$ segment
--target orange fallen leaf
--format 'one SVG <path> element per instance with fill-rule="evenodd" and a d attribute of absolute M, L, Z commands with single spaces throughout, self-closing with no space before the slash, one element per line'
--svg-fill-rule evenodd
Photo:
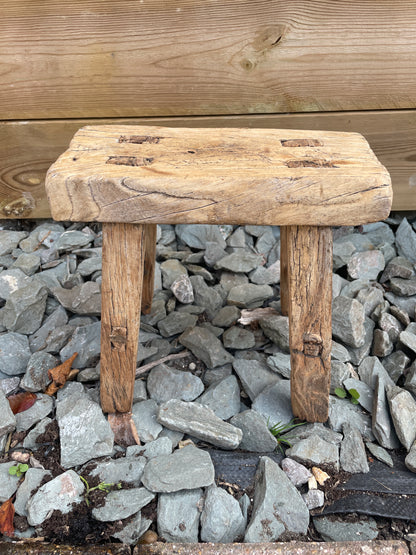
<path fill-rule="evenodd" d="M 11 537 L 14 535 L 14 527 L 13 522 L 15 511 L 14 506 L 12 502 L 12 498 L 10 498 L 0 506 L 0 532 L 4 535 Z"/>
<path fill-rule="evenodd" d="M 74 353 L 70 358 L 66 360 L 60 365 L 52 369 L 48 370 L 48 375 L 52 382 L 48 387 L 45 392 L 46 394 L 51 396 L 55 394 L 59 389 L 63 387 L 68 379 L 71 372 L 71 368 L 72 364 L 76 357 L 77 357 L 78 353 Z"/>
<path fill-rule="evenodd" d="M 11 395 L 8 398 L 11 410 L 15 414 L 22 412 L 30 408 L 34 404 L 37 399 L 37 395 L 34 393 L 25 391 L 17 394 Z"/>

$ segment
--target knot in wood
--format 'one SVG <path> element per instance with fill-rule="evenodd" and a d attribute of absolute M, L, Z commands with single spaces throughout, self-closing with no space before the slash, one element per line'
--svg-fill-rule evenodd
<path fill-rule="evenodd" d="M 113 349 L 119 351 L 124 351 L 126 346 L 127 340 L 127 328 L 123 327 L 113 327 L 110 335 L 110 339 Z"/>
<path fill-rule="evenodd" d="M 303 352 L 305 356 L 314 357 L 320 357 L 322 353 L 323 347 L 323 341 L 321 337 L 316 334 L 305 333 L 303 336 Z"/>

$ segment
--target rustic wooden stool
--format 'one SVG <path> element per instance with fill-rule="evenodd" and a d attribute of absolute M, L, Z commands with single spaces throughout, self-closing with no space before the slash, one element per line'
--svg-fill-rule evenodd
<path fill-rule="evenodd" d="M 145 314 L 150 311 L 152 301 L 156 235 L 156 224 L 241 224 L 281 226 L 281 311 L 289 316 L 291 367 L 291 393 L 293 414 L 303 420 L 324 422 L 328 416 L 331 348 L 332 238 L 331 226 L 354 225 L 377 221 L 387 217 L 391 207 L 392 192 L 389 174 L 379 162 L 362 136 L 354 133 L 259 129 L 231 129 L 171 128 L 116 125 L 87 126 L 77 132 L 68 149 L 48 171 L 46 187 L 54 220 L 103 222 L 102 317 L 101 332 L 101 397 L 103 410 L 110 413 L 131 411 L 141 308 Z"/>

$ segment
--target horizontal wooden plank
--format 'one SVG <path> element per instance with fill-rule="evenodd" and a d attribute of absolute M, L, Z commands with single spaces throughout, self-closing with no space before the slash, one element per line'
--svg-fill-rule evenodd
<path fill-rule="evenodd" d="M 2 3 L 0 23 L 0 119 L 123 117 L 219 114 L 266 113 L 416 108 L 416 3 L 412 0 L 308 0 L 251 0 L 228 2 L 221 0 L 185 0 L 140 2 L 136 0 L 41 0 L 15 0 Z"/>
<path fill-rule="evenodd" d="M 85 126 L 76 133 L 69 147 L 49 169 L 45 184 L 53 217 L 57 220 L 170 224 L 189 223 L 200 224 L 303 225 L 315 226 L 356 225 L 384 220 L 390 213 L 392 193 L 390 175 L 377 159 L 362 135 L 355 133 L 279 129 L 215 128 L 210 129 L 181 127 L 113 125 Z"/>
<path fill-rule="evenodd" d="M 0 123 L 0 218 L 42 218 L 51 217 L 44 187 L 45 174 L 48 168 L 67 148 L 75 132 L 82 126 L 108 123 L 177 126 L 277 128 L 359 132 L 365 136 L 377 156 L 390 172 L 393 185 L 393 210 L 416 210 L 416 111 L 359 112 L 256 116 L 221 117 L 132 119 L 96 120 L 64 120 L 17 122 Z"/>

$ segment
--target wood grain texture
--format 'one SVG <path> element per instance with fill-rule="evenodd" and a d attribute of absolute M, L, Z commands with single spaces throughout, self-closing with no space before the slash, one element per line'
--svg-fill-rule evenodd
<path fill-rule="evenodd" d="M 394 193 L 393 202 L 393 210 L 416 210 L 416 111 L 361 112 L 271 115 L 263 116 L 160 118 L 137 120 L 67 120 L 20 122 L 0 122 L 0 218 L 46 218 L 51 216 L 44 186 L 45 175 L 48 168 L 68 146 L 72 137 L 79 128 L 87 124 L 137 124 L 162 125 L 172 127 L 239 127 L 303 129 L 358 132 L 363 134 L 379 159 L 387 168 L 391 174 Z"/>
<path fill-rule="evenodd" d="M 144 226 L 120 223 L 112 224 L 103 224 L 103 245 L 101 330 L 101 361 L 100 380 L 101 402 L 103 411 L 108 413 L 123 412 L 131 412 L 134 386 L 140 321 L 141 295 L 143 279 L 144 251 Z"/>
<path fill-rule="evenodd" d="M 1 119 L 152 116 L 159 115 L 224 114 L 412 108 L 416 107 L 416 4 L 411 0 L 382 1 L 372 0 L 317 0 L 303 1 L 265 0 L 226 2 L 219 0 L 188 0 L 140 2 L 135 0 L 74 0 L 70 2 L 59 0 L 2 2 L 0 26 L 1 75 L 0 90 Z"/>
<path fill-rule="evenodd" d="M 297 417 L 310 422 L 325 422 L 328 417 L 331 362 L 332 329 L 331 324 L 332 278 L 332 232 L 330 228 L 324 228 L 304 226 L 289 226 L 287 230 L 289 293 L 289 334 L 291 365 L 291 397 L 293 414 Z"/>
<path fill-rule="evenodd" d="M 281 314 L 287 316 L 289 311 L 289 290 L 288 267 L 287 234 L 288 230 L 287 226 L 281 226 L 280 229 L 280 292 L 281 310 Z"/>
<path fill-rule="evenodd" d="M 241 129 L 223 128 L 217 129 L 113 126 L 89 126 L 78 131 L 67 150 L 48 171 L 45 183 L 53 217 L 57 220 L 175 224 L 179 223 L 291 225 L 353 225 L 384 219 L 390 213 L 392 192 L 389 173 L 378 161 L 365 139 L 360 134 L 316 131 Z"/>
<path fill-rule="evenodd" d="M 144 224 L 144 268 L 142 293 L 141 312 L 148 315 L 151 311 L 154 288 L 154 280 L 156 257 L 156 242 L 157 228 L 156 224 Z"/>

